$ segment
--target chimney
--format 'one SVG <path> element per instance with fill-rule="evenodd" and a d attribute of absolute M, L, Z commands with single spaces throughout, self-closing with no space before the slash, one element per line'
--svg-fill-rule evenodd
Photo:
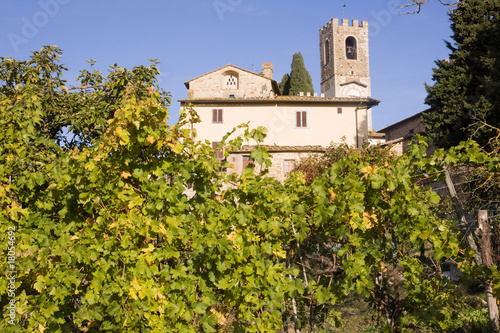
<path fill-rule="evenodd" d="M 273 64 L 269 62 L 264 62 L 262 66 L 263 75 L 267 78 L 272 79 L 273 73 Z"/>
<path fill-rule="evenodd" d="M 194 97 L 194 90 L 192 89 L 188 89 L 188 95 L 187 99 L 193 99 Z"/>

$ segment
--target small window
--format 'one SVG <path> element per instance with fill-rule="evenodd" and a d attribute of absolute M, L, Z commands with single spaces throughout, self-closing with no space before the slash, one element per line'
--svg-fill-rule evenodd
<path fill-rule="evenodd" d="M 224 153 L 223 149 L 218 148 L 218 146 L 220 142 L 214 142 L 216 141 L 212 142 L 212 147 L 215 153 L 215 157 L 220 160 L 224 159 Z"/>
<path fill-rule="evenodd" d="M 307 127 L 307 112 L 305 111 L 297 111 L 296 114 L 296 127 Z"/>
<path fill-rule="evenodd" d="M 247 167 L 248 165 L 253 164 L 254 164 L 254 159 L 250 158 L 250 156 L 248 155 L 244 155 L 243 158 L 243 163 L 242 165 L 243 169 Z"/>
<path fill-rule="evenodd" d="M 287 159 L 289 160 L 284 160 L 284 171 L 285 175 L 287 175 L 292 171 L 295 166 L 295 160 L 291 159 Z"/>
<path fill-rule="evenodd" d="M 223 122 L 223 110 L 221 109 L 213 109 L 212 112 L 212 123 L 217 124 L 222 124 Z"/>
<path fill-rule="evenodd" d="M 355 38 L 351 36 L 349 38 L 348 36 L 345 43 L 346 49 L 346 58 L 349 59 L 356 60 L 357 58 L 357 43 Z"/>
<path fill-rule="evenodd" d="M 342 114 L 342 109 L 340 106 L 338 109 L 337 107 L 337 112 L 338 114 Z"/>

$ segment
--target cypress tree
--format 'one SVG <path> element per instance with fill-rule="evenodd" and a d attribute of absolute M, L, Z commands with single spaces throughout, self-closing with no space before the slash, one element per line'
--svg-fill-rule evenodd
<path fill-rule="evenodd" d="M 287 72 L 283 77 L 281 82 L 279 85 L 280 90 L 283 96 L 284 95 L 289 95 L 290 83 L 290 76 Z"/>
<path fill-rule="evenodd" d="M 455 12 L 450 14 L 454 44 L 447 42 L 447 46 L 451 52 L 449 60 L 436 61 L 437 68 L 433 69 L 433 86 L 426 85 L 428 95 L 425 102 L 432 107 L 434 111 L 423 115 L 423 122 L 431 139 L 437 146 L 445 148 L 456 145 L 461 141 L 470 138 L 475 140 L 483 146 L 487 147 L 489 139 L 499 134 L 493 129 L 500 127 L 500 0 L 471 0 L 460 2 Z"/>
<path fill-rule="evenodd" d="M 294 96 L 299 94 L 301 92 L 308 93 L 306 92 L 314 93 L 312 79 L 310 75 L 305 66 L 303 58 L 300 52 L 293 54 L 290 76 L 286 73 L 280 85 L 280 90 L 283 83 L 282 95 L 290 95 Z M 284 79 L 288 76 L 287 80 Z"/>

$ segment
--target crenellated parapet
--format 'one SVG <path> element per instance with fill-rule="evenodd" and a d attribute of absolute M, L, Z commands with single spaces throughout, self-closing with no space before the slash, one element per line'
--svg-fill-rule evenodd
<path fill-rule="evenodd" d="M 327 22 L 320 30 L 320 32 L 325 29 L 331 29 L 332 27 L 339 26 L 349 27 L 356 28 L 368 28 L 368 21 L 364 20 L 362 20 L 360 24 L 359 22 L 361 21 L 352 19 L 349 23 L 349 19 L 341 19 L 339 25 L 339 19 L 335 18 L 332 18 L 331 21 Z"/>

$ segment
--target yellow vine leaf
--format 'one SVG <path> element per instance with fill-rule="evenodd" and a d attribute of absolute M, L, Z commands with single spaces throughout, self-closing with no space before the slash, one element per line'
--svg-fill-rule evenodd
<path fill-rule="evenodd" d="M 376 215 L 371 215 L 367 212 L 364 212 L 363 214 L 363 218 L 362 229 L 365 230 L 371 229 L 373 226 L 372 220 L 375 220 L 376 222 Z"/>
<path fill-rule="evenodd" d="M 121 174 L 121 177 L 125 179 L 129 178 L 131 175 L 129 172 L 125 171 L 124 170 Z"/>
<path fill-rule="evenodd" d="M 227 237 L 230 241 L 234 241 L 234 240 L 237 236 L 236 232 L 232 231 Z"/>
<path fill-rule="evenodd" d="M 183 144 L 179 141 L 178 140 L 173 148 L 174 153 L 178 154 L 182 152 L 183 148 Z"/>
<path fill-rule="evenodd" d="M 218 324 L 222 326 L 223 326 L 227 323 L 227 319 L 225 318 L 224 314 L 221 313 L 215 310 L 216 309 L 211 309 L 210 311 L 217 316 L 218 320 Z"/>
<path fill-rule="evenodd" d="M 330 202 L 332 202 L 335 200 L 336 196 L 336 195 L 331 187 L 330 189 L 329 187 L 328 191 L 330 194 Z"/>
<path fill-rule="evenodd" d="M 372 175 L 376 173 L 377 169 L 377 167 L 375 166 L 366 166 L 360 170 L 363 174 L 364 172 L 363 178 L 367 179 L 369 175 Z"/>
<path fill-rule="evenodd" d="M 159 230 L 160 234 L 165 235 L 167 234 L 167 230 L 162 223 L 159 223 Z"/>

